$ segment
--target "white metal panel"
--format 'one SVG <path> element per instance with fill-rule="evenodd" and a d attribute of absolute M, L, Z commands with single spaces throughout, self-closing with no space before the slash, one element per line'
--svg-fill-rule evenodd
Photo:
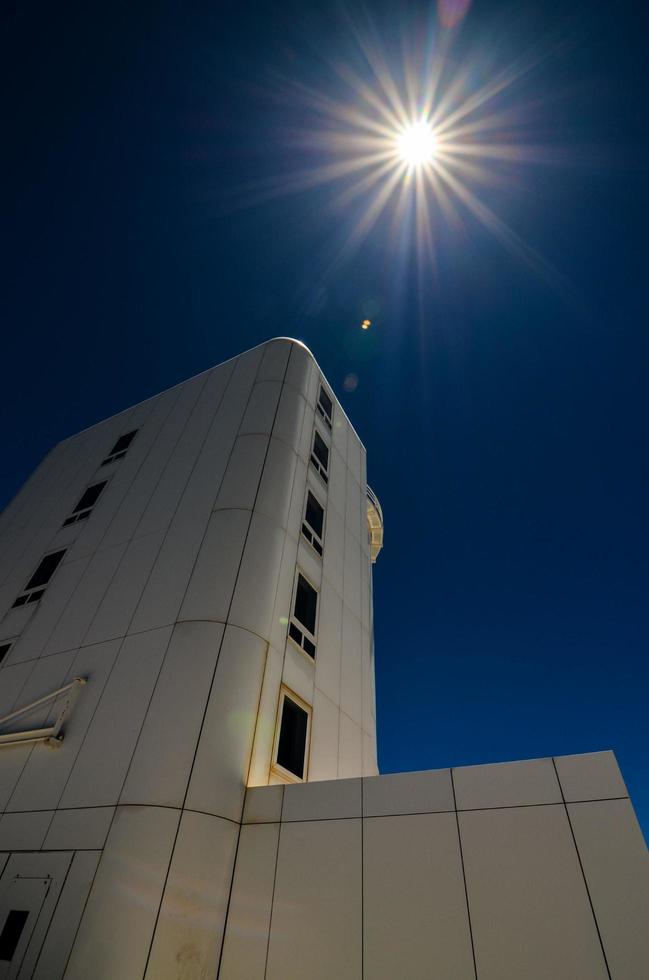
<path fill-rule="evenodd" d="M 212 620 L 225 621 L 228 616 L 250 519 L 250 512 L 242 510 L 219 510 L 212 513 L 195 565 L 179 615 L 181 620 Z"/>
<path fill-rule="evenodd" d="M 616 980 L 637 980 L 646 975 L 649 964 L 649 931 L 647 927 L 647 911 L 649 907 L 649 861 L 645 842 L 629 799 L 612 799 L 607 801 L 569 804 L 568 810 L 611 976 Z"/>
<path fill-rule="evenodd" d="M 296 460 L 287 527 L 288 533 L 295 539 L 299 538 L 301 531 L 305 506 L 307 481 L 307 467 L 305 462 L 297 455 Z M 326 497 L 321 488 L 315 487 L 315 476 L 309 484 L 312 490 L 324 507 L 326 503 Z"/>
<path fill-rule="evenodd" d="M 266 980 L 357 980 L 361 975 L 362 913 L 361 876 L 361 820 L 348 819 L 282 824 L 281 830 Z"/>
<path fill-rule="evenodd" d="M 96 553 L 90 561 L 45 646 L 45 654 L 77 648 L 82 644 L 84 637 L 118 567 L 127 546 L 123 544 Z"/>
<path fill-rule="evenodd" d="M 332 431 L 332 441 L 334 446 L 341 456 L 343 460 L 347 460 L 347 445 L 348 435 L 350 427 L 348 422 L 342 411 L 338 411 L 334 410 L 334 417 Z"/>
<path fill-rule="evenodd" d="M 251 434 L 237 437 L 215 504 L 215 509 L 224 509 L 235 508 L 252 510 L 257 492 L 268 445 L 268 435 Z"/>
<path fill-rule="evenodd" d="M 282 678 L 282 683 L 296 694 L 309 705 L 313 703 L 315 670 L 312 658 L 298 648 L 291 642 L 287 641 Z"/>
<path fill-rule="evenodd" d="M 312 369 L 315 369 L 315 363 L 311 354 L 307 349 L 299 344 L 294 344 L 292 347 L 285 378 L 286 383 L 291 385 L 299 390 L 304 397 L 308 399 Z"/>
<path fill-rule="evenodd" d="M 286 535 L 284 530 L 268 518 L 255 512 L 252 516 L 234 592 L 229 617 L 231 623 L 249 630 L 264 638 L 269 639 L 275 600 L 276 585 L 281 563 L 284 541 Z"/>
<path fill-rule="evenodd" d="M 206 383 L 183 431 L 182 435 L 168 461 L 163 474 L 149 502 L 137 528 L 137 535 L 149 533 L 167 528 L 180 501 L 201 452 L 230 377 L 232 365 L 227 363 L 208 372 Z"/>
<path fill-rule="evenodd" d="M 280 822 L 281 818 L 284 788 L 283 786 L 260 786 L 258 787 L 249 787 L 246 791 L 245 803 L 243 817 L 243 822 L 249 824 Z"/>
<path fill-rule="evenodd" d="M 279 824 L 248 825 L 242 828 L 230 903 L 220 971 L 218 980 L 264 980 L 279 835 Z M 282 792 L 283 787 L 265 787 L 261 792 L 268 794 L 275 791 Z"/>
<path fill-rule="evenodd" d="M 362 614 L 361 591 L 361 563 L 363 559 L 359 542 L 352 536 L 345 534 L 344 560 L 344 601 L 360 621 Z"/>
<path fill-rule="evenodd" d="M 285 534 L 279 573 L 276 577 L 276 591 L 270 631 L 270 642 L 275 648 L 283 650 L 285 645 L 287 633 L 287 625 L 292 611 L 293 587 L 295 579 L 295 570 L 297 558 L 297 545 L 295 541 Z"/>
<path fill-rule="evenodd" d="M 279 338 L 268 342 L 263 345 L 263 355 L 257 377 L 258 381 L 267 380 L 282 381 L 285 374 L 292 345 L 289 339 L 283 338 Z"/>
<path fill-rule="evenodd" d="M 314 694 L 311 729 L 308 780 L 331 780 L 337 778 L 338 772 L 340 714 L 338 706 L 316 688 Z"/>
<path fill-rule="evenodd" d="M 65 980 L 113 980 L 119 979 L 139 980 L 143 975 L 180 815 L 179 811 L 158 807 L 119 807 L 88 900 L 65 974 Z"/>
<path fill-rule="evenodd" d="M 346 715 L 341 712 L 340 719 L 340 739 L 338 776 L 343 779 L 362 775 L 362 729 Z"/>
<path fill-rule="evenodd" d="M 352 476 L 356 483 L 360 485 L 361 481 L 361 463 L 360 459 L 361 445 L 356 433 L 350 428 L 348 440 L 347 455 L 347 464 L 350 470 Z"/>
<path fill-rule="evenodd" d="M 327 495 L 327 509 L 335 508 L 344 521 L 346 513 L 346 497 L 347 467 L 337 450 L 331 448 L 329 458 L 329 481 Z"/>
<path fill-rule="evenodd" d="M 126 550 L 83 641 L 90 644 L 125 635 L 127 631 L 162 544 L 163 536 L 162 532 L 135 538 L 127 545 Z"/>
<path fill-rule="evenodd" d="M 112 805 L 117 803 L 171 633 L 171 627 L 127 637 L 123 644 L 89 727 L 86 737 L 77 757 L 61 801 L 63 807 Z"/>
<path fill-rule="evenodd" d="M 151 421 L 136 437 L 123 462 L 137 449 L 140 438 L 148 433 L 149 425 L 155 424 L 157 430 L 145 458 L 106 533 L 102 547 L 118 544 L 129 539 L 135 534 L 143 514 L 163 474 L 169 458 L 173 453 L 199 395 L 206 382 L 206 375 L 201 375 L 178 386 L 168 393 L 169 401 L 154 411 Z"/>
<path fill-rule="evenodd" d="M 363 792 L 364 812 L 365 817 L 438 812 L 455 810 L 450 769 L 387 774 L 365 779 Z"/>
<path fill-rule="evenodd" d="M 282 386 L 281 381 L 259 381 L 253 386 L 248 404 L 239 431 L 239 435 L 258 433 L 270 435 L 277 408 Z"/>
<path fill-rule="evenodd" d="M 240 820 L 242 811 L 266 655 L 266 643 L 247 631 L 228 626 L 224 638 L 193 768 L 186 803 L 188 808 L 218 815 L 234 820 Z"/>
<path fill-rule="evenodd" d="M 470 809 L 495 806 L 514 806 L 547 803 L 561 803 L 561 794 L 552 759 L 538 759 L 527 761 L 478 766 L 462 767 L 453 770 L 453 775 L 458 809 Z"/>
<path fill-rule="evenodd" d="M 104 846 L 116 808 L 110 807 L 59 809 L 53 814 L 43 846 L 48 850 L 98 850 Z"/>
<path fill-rule="evenodd" d="M 120 803 L 146 803 L 181 807 L 188 783 L 203 716 L 220 648 L 224 627 L 221 623 L 189 622 L 176 624 L 146 716 L 120 799 Z"/>
<path fill-rule="evenodd" d="M 609 980 L 585 886 L 564 807 L 547 805 L 463 812 L 459 814 L 460 830 L 478 976 L 482 980 L 591 980 Z"/>
<path fill-rule="evenodd" d="M 360 622 L 347 606 L 343 605 L 340 699 L 341 710 L 348 714 L 360 727 L 362 723 L 362 688 L 361 673 L 362 651 L 362 630 Z"/>
<path fill-rule="evenodd" d="M 317 688 L 321 689 L 334 703 L 340 704 L 341 659 L 342 639 L 342 600 L 327 578 L 323 578 L 321 590 L 318 631 L 318 645 L 315 682 Z"/>
<path fill-rule="evenodd" d="M 284 529 L 288 528 L 289 509 L 297 459 L 296 453 L 284 442 L 271 438 L 268 447 L 268 451 L 259 487 L 259 491 L 255 504 L 255 511 L 267 516 Z"/>
<path fill-rule="evenodd" d="M 572 802 L 625 797 L 629 794 L 612 751 L 605 751 L 587 754 L 556 757 L 554 761 L 565 801 Z"/>
<path fill-rule="evenodd" d="M 248 786 L 263 786 L 268 783 L 278 706 L 283 666 L 283 653 L 273 647 L 269 647 L 267 653 L 261 693 L 257 715 L 257 721 L 253 751 L 250 764 L 248 779 Z"/>
<path fill-rule="evenodd" d="M 289 785 L 285 786 L 282 814 L 282 822 L 288 822 L 327 819 L 360 818 L 362 805 L 361 778 L 338 779 Z"/>
<path fill-rule="evenodd" d="M 362 770 L 363 776 L 373 776 L 378 774 L 377 753 L 376 739 L 374 735 L 369 734 L 363 730 L 362 735 Z"/>
<path fill-rule="evenodd" d="M 100 857 L 100 851 L 79 851 L 74 856 L 40 953 L 32 980 L 61 980 L 70 951 Z"/>
<path fill-rule="evenodd" d="M 323 560 L 323 574 L 342 597 L 344 590 L 343 580 L 344 570 L 344 523 L 342 518 L 334 509 L 328 509 L 326 516 L 325 536 Z"/>
<path fill-rule="evenodd" d="M 295 388 L 289 385 L 283 385 L 278 405 L 273 431 L 273 436 L 283 441 L 297 452 L 299 449 L 306 405 L 306 401 Z"/>
<path fill-rule="evenodd" d="M 0 817 L 0 848 L 7 851 L 32 850 L 37 850 L 41 848 L 51 821 L 54 811 L 38 811 L 32 812 L 6 813 Z"/>
<path fill-rule="evenodd" d="M 188 978 L 215 977 L 220 952 L 238 835 L 238 826 L 214 816 L 186 811 L 182 816 L 145 976 L 149 980 L 176 980 L 179 976 Z"/>
<path fill-rule="evenodd" d="M 363 842 L 364 946 L 364 975 L 375 980 L 394 980 L 401 977 L 410 980 L 475 980 L 469 925 L 455 813 L 367 819 L 364 824 Z"/>
<path fill-rule="evenodd" d="M 84 740 L 90 723 L 117 655 L 120 644 L 119 639 L 81 649 L 70 665 L 62 683 L 68 683 L 76 676 L 85 677 L 87 681 L 64 725 L 64 742 L 58 750 L 53 751 L 41 746 L 38 751 L 32 751 L 19 779 L 8 805 L 9 809 L 21 810 L 34 809 L 46 809 L 57 806 L 78 753 Z M 61 654 L 45 660 L 55 662 Z"/>
<path fill-rule="evenodd" d="M 346 530 L 352 534 L 360 544 L 363 536 L 367 538 L 367 517 L 361 526 L 361 502 L 363 498 L 359 484 L 349 474 L 347 482 L 346 501 Z"/>

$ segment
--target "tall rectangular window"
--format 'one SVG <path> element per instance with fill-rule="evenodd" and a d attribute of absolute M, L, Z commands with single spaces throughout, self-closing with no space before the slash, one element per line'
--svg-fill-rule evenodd
<path fill-rule="evenodd" d="M 311 455 L 311 462 L 325 483 L 328 483 L 329 448 L 316 428 L 314 434 L 313 448 Z"/>
<path fill-rule="evenodd" d="M 54 573 L 58 567 L 65 553 L 66 549 L 50 553 L 44 556 L 29 580 L 24 590 L 13 603 L 13 607 L 21 606 L 30 603 L 38 601 L 44 593 L 46 587 Z"/>
<path fill-rule="evenodd" d="M 103 461 L 101 465 L 106 465 L 112 462 L 119 460 L 124 457 L 127 451 L 136 435 L 138 430 L 134 430 L 119 437 L 108 455 Z"/>
<path fill-rule="evenodd" d="M 70 517 L 65 520 L 63 524 L 64 527 L 88 518 L 95 504 L 106 485 L 107 480 L 99 483 L 91 485 L 85 490 Z"/>
<path fill-rule="evenodd" d="M 289 627 L 289 637 L 311 657 L 315 659 L 316 649 L 315 639 L 316 631 L 318 593 L 315 589 L 302 574 L 298 572 L 292 618 Z"/>
<path fill-rule="evenodd" d="M 300 780 L 304 778 L 307 766 L 310 713 L 308 706 L 301 702 L 295 697 L 290 695 L 283 689 L 281 694 L 278 729 L 274 759 L 275 764 L 287 773 Z"/>
<path fill-rule="evenodd" d="M 319 391 L 317 406 L 319 413 L 327 425 L 330 430 L 332 428 L 333 406 L 333 401 L 323 386 L 321 384 Z"/>
<path fill-rule="evenodd" d="M 308 489 L 304 519 L 302 526 L 302 534 L 321 557 L 323 553 L 323 541 L 324 509 L 312 492 Z"/>

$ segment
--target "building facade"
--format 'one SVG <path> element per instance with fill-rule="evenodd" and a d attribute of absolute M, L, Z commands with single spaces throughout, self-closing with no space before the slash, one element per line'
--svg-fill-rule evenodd
<path fill-rule="evenodd" d="M 65 440 L 50 453 L 0 518 L 0 976 L 20 980 L 282 980 L 416 978 L 639 980 L 647 976 L 642 916 L 647 895 L 646 854 L 620 774 L 610 754 L 396 776 L 377 775 L 372 624 L 372 565 L 382 545 L 383 519 L 377 497 L 367 488 L 365 450 L 309 351 L 301 343 L 280 337 Z"/>

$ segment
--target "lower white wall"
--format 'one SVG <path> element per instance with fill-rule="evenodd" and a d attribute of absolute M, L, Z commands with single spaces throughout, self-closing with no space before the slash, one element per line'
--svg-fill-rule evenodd
<path fill-rule="evenodd" d="M 218 980 L 396 980 L 644 980 L 649 974 L 649 940 L 645 922 L 649 905 L 649 872 L 645 845 L 612 752 L 580 756 L 296 785 L 254 788 L 248 791 Z"/>

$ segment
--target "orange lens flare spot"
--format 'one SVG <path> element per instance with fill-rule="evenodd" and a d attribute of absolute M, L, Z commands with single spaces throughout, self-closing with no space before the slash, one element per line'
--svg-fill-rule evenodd
<path fill-rule="evenodd" d="M 368 319 L 364 319 L 361 324 L 361 329 L 366 330 L 370 327 L 371 323 L 372 322 Z"/>

